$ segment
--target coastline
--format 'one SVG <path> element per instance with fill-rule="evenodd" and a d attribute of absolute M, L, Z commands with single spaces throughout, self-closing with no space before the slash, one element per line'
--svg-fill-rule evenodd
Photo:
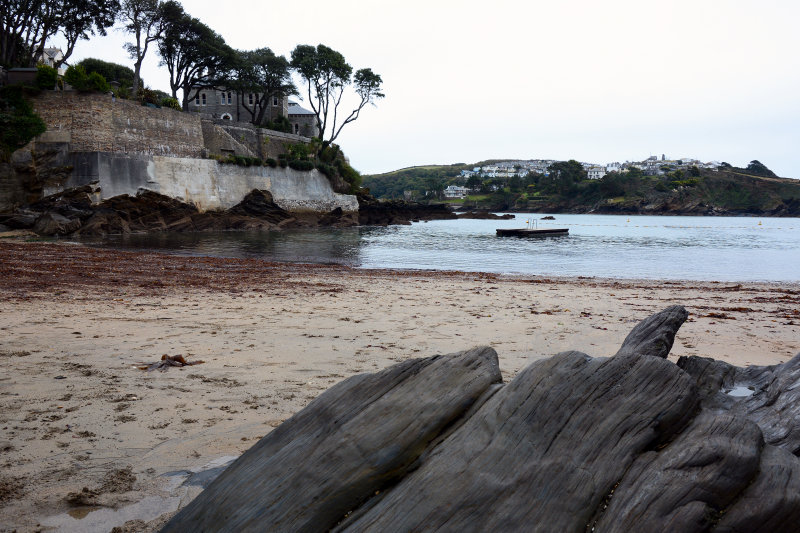
<path fill-rule="evenodd" d="M 184 505 L 200 488 L 174 472 L 199 470 L 238 455 L 333 384 L 358 372 L 372 372 L 408 358 L 456 351 L 487 343 L 497 350 L 505 381 L 534 360 L 575 348 L 594 356 L 613 355 L 635 322 L 672 304 L 684 304 L 691 316 L 677 336 L 670 359 L 687 354 L 713 357 L 736 365 L 781 363 L 800 351 L 800 283 L 694 282 L 543 277 L 446 271 L 366 270 L 343 266 L 276 263 L 255 259 L 231 259 L 110 250 L 71 244 L 0 240 L 0 363 L 3 369 L 0 385 L 2 463 L 0 523 L 9 529 L 31 531 L 53 524 L 48 517 L 61 516 L 63 527 L 83 526 L 107 508 L 123 509 L 154 495 L 170 506 Z M 205 363 L 150 373 L 135 367 L 157 361 L 165 354 Z M 161 522 L 151 513 L 138 511 L 135 531 L 152 531 Z M 64 498 L 85 488 L 97 493 L 89 505 L 68 504 Z M 114 485 L 109 479 L 121 479 L 128 465 L 136 481 Z"/>

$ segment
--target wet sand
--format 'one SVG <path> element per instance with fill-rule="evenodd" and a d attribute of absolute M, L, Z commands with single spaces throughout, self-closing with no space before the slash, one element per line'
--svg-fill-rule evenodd
<path fill-rule="evenodd" d="M 533 360 L 574 348 L 596 356 L 612 355 L 637 321 L 673 303 L 686 306 L 691 316 L 678 335 L 670 358 L 700 354 L 740 365 L 780 363 L 800 351 L 800 285 L 537 278 L 468 273 L 358 270 L 340 266 L 279 264 L 256 260 L 188 257 L 94 249 L 76 245 L 3 239 L 0 247 L 0 530 L 37 531 L 52 528 L 106 531 L 129 520 L 128 531 L 151 531 L 201 489 L 203 476 L 189 474 L 218 466 L 238 455 L 333 384 L 358 372 L 372 372 L 408 358 L 452 352 L 487 343 L 497 350 L 506 381 Z M 150 372 L 138 368 L 172 355 L 203 364 Z"/>

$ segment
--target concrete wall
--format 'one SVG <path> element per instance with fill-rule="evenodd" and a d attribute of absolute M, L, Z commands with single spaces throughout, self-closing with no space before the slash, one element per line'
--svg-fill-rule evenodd
<path fill-rule="evenodd" d="M 347 212 L 357 212 L 358 204 L 354 196 L 335 193 L 326 177 L 317 171 L 301 172 L 289 168 L 247 167 L 220 164 L 211 159 L 182 158 L 133 154 L 117 154 L 98 152 L 73 153 L 73 172 L 66 182 L 46 188 L 44 194 L 53 194 L 67 188 L 96 183 L 100 188 L 100 200 L 123 194 L 135 195 L 139 189 L 147 189 L 194 204 L 202 211 L 229 208 L 237 204 L 253 189 L 269 190 L 278 205 L 291 212 L 328 212 L 338 207 Z"/>

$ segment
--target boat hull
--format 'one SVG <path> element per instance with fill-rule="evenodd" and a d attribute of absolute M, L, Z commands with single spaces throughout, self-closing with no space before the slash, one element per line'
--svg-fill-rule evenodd
<path fill-rule="evenodd" d="M 569 228 L 526 229 L 525 227 L 520 229 L 496 229 L 497 236 L 529 237 L 563 236 L 568 234 Z"/>

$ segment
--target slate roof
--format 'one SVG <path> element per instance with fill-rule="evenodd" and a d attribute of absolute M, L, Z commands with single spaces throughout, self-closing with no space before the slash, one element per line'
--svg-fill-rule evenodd
<path fill-rule="evenodd" d="M 288 115 L 315 115 L 315 113 L 304 108 L 299 105 L 298 103 L 289 101 L 288 110 Z"/>

